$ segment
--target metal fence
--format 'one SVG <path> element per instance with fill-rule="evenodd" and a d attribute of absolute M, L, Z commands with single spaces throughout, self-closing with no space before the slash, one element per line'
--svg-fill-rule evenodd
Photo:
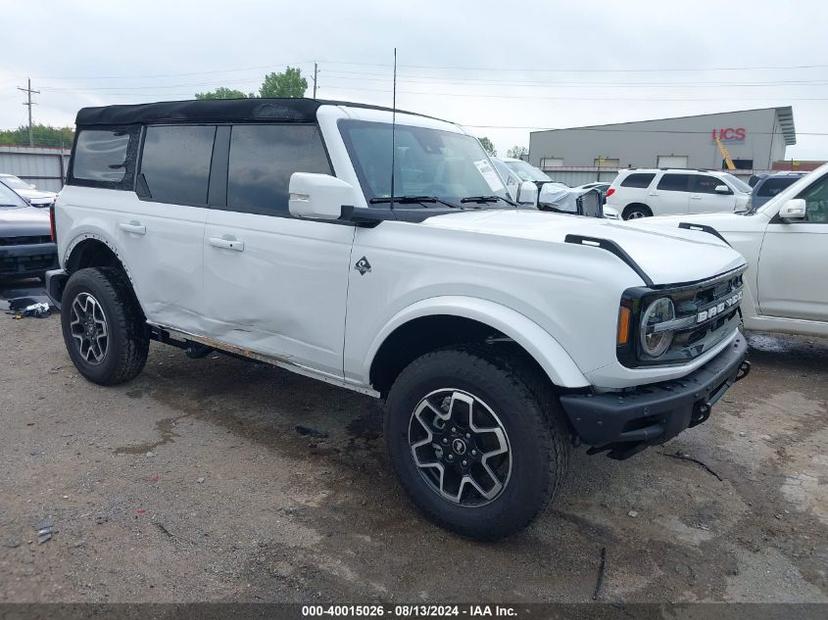
<path fill-rule="evenodd" d="M 12 174 L 44 191 L 58 191 L 63 187 L 70 153 L 69 149 L 47 147 L 0 146 L 0 173 Z"/>

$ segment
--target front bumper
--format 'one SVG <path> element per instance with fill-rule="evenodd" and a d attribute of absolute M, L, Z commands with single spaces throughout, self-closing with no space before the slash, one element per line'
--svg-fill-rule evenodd
<path fill-rule="evenodd" d="M 560 397 L 560 402 L 577 434 L 583 442 L 593 447 L 590 452 L 608 451 L 609 457 L 621 459 L 629 457 L 648 446 L 663 443 L 688 428 L 704 422 L 709 416 L 711 408 L 735 382 L 746 376 L 750 367 L 746 361 L 747 343 L 740 332 L 733 342 L 709 362 L 691 374 L 676 380 L 642 386 L 632 391 L 597 394 L 567 394 Z"/>
<path fill-rule="evenodd" d="M 0 246 L 0 277 L 11 278 L 19 278 L 37 276 L 43 276 L 46 271 L 57 267 L 58 261 L 56 243 L 41 243 L 39 244 L 11 245 Z"/>

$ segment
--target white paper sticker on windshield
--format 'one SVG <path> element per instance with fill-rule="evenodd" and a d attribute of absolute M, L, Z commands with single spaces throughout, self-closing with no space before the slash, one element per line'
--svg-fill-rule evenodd
<path fill-rule="evenodd" d="M 492 191 L 498 191 L 504 189 L 504 186 L 501 179 L 488 160 L 479 160 L 474 162 L 475 165 Z"/>

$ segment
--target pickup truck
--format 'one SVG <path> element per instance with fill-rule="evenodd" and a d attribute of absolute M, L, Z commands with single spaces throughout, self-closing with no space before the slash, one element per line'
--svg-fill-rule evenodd
<path fill-rule="evenodd" d="M 744 326 L 749 330 L 823 336 L 828 336 L 828 288 L 825 271 L 828 260 L 828 165 L 824 165 L 807 176 L 798 180 L 769 201 L 742 214 L 735 213 L 701 214 L 642 219 L 627 224 L 640 229 L 662 232 L 678 227 L 705 230 L 722 238 L 745 257 L 749 266 L 745 279 L 745 291 L 742 307 Z"/>
<path fill-rule="evenodd" d="M 745 260 L 723 241 L 702 231 L 679 229 L 661 233 L 630 229 L 606 219 L 548 213 L 515 205 L 479 142 L 455 124 L 425 116 L 366 105 L 303 99 L 249 99 L 228 101 L 188 101 L 81 109 L 68 179 L 53 211 L 61 269 L 50 272 L 46 288 L 62 309 L 63 336 L 70 357 L 83 377 L 102 386 L 124 383 L 142 371 L 152 340 L 186 349 L 194 358 L 214 349 L 251 358 L 383 400 L 388 457 L 413 503 L 434 522 L 470 538 L 496 539 L 520 530 L 532 521 L 562 485 L 574 445 L 623 459 L 707 420 L 713 404 L 748 370 L 738 314 Z M 708 312 L 724 302 L 727 308 L 715 317 Z"/>

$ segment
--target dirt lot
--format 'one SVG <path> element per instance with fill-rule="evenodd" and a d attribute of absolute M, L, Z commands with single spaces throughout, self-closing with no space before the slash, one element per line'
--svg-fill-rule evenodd
<path fill-rule="evenodd" d="M 376 401 L 265 366 L 218 355 L 191 361 L 178 350 L 153 344 L 147 369 L 135 382 L 116 388 L 100 388 L 79 377 L 64 351 L 57 318 L 16 320 L 0 313 L 0 601 L 292 601 L 297 602 L 444 601 L 575 602 L 592 600 L 602 548 L 606 548 L 606 571 L 599 601 L 828 601 L 828 340 L 751 336 L 754 373 L 725 396 L 709 422 L 664 445 L 621 463 L 576 452 L 568 482 L 560 498 L 526 532 L 498 544 L 471 543 L 430 525 L 412 509 L 389 472 L 380 435 L 380 411 Z M 54 521 L 54 538 L 39 545 L 34 527 L 47 516 Z M 297 433 L 297 424 L 323 431 L 326 439 Z M 675 457 L 678 451 L 707 465 Z"/>

